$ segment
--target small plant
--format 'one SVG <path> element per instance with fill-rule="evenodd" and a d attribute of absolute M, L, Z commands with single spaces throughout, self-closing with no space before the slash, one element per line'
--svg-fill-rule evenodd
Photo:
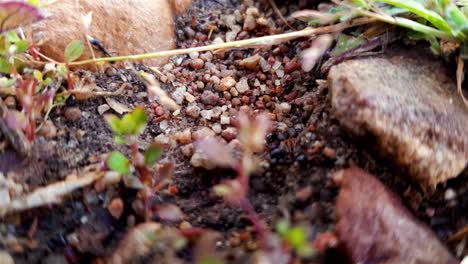
<path fill-rule="evenodd" d="M 115 135 L 115 142 L 119 144 L 125 144 L 129 146 L 130 150 L 130 159 L 120 152 L 116 151 L 110 153 L 107 162 L 109 168 L 126 176 L 130 176 L 136 174 L 144 185 L 148 185 L 152 184 L 152 174 L 150 168 L 161 156 L 162 150 L 160 146 L 156 145 L 152 145 L 147 148 L 143 154 L 139 152 L 137 143 L 138 137 L 143 131 L 145 129 L 147 122 L 147 115 L 144 109 L 139 107 L 120 118 L 114 115 L 106 115 L 105 119 L 114 133 Z"/>
<path fill-rule="evenodd" d="M 307 231 L 305 228 L 298 226 L 294 227 L 290 226 L 289 222 L 285 220 L 281 220 L 283 221 L 278 222 L 276 227 L 276 231 L 281 238 L 296 252 L 296 254 L 302 257 L 310 257 L 314 254 L 314 250 L 308 238 Z"/>
<path fill-rule="evenodd" d="M 431 45 L 431 49 L 435 54 L 439 54 L 444 50 L 444 46 L 457 47 L 458 51 L 457 87 L 459 93 L 468 106 L 468 102 L 463 95 L 462 87 L 464 71 L 464 61 L 468 56 L 468 1 L 436 0 L 347 0 L 343 1 L 333 0 L 336 6 L 329 6 L 326 10 L 303 12 L 297 13 L 296 16 L 307 20 L 312 24 L 317 25 L 323 25 L 354 20 L 359 17 L 364 17 L 402 27 L 409 29 L 408 38 L 413 39 L 423 39 L 428 41 Z M 340 38 L 334 52 L 337 57 L 337 51 L 341 51 L 340 54 L 353 49 L 363 44 L 363 40 L 358 38 Z M 376 47 L 371 45 L 371 49 Z"/>

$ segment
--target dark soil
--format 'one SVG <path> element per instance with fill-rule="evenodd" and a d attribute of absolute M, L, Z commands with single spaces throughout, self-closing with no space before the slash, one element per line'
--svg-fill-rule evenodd
<path fill-rule="evenodd" d="M 273 113 L 275 103 L 286 102 L 292 106 L 290 112 L 281 116 L 282 124 L 267 136 L 268 147 L 262 157 L 266 161 L 261 171 L 251 178 L 250 200 L 256 210 L 272 229 L 280 219 L 289 218 L 293 224 L 306 225 L 311 242 L 320 232 L 334 231 L 335 219 L 334 204 L 338 189 L 331 179 L 331 175 L 339 169 L 356 165 L 375 175 L 399 195 L 416 216 L 430 226 L 442 241 L 468 223 L 468 173 L 441 186 L 437 190 L 424 193 L 418 186 L 411 183 L 385 160 L 378 158 L 378 153 L 368 151 L 366 142 L 357 142 L 341 129 L 331 113 L 327 86 L 316 82 L 325 77 L 318 73 L 307 74 L 297 70 L 276 92 L 270 94 L 272 104 L 262 107 Z M 18 263 L 88 263 L 96 258 L 110 255 L 133 221 L 144 221 L 133 210 L 132 203 L 136 198 L 136 192 L 121 185 L 108 187 L 104 192 L 97 192 L 92 186 L 75 192 L 61 204 L 44 207 L 8 216 L 0 224 L 0 238 L 12 237 L 25 238 L 36 220 L 38 229 L 33 236 L 36 245 L 15 247 L 0 243 L 0 248 L 7 248 Z M 81 101 L 69 99 L 66 107 L 55 108 L 50 117 L 59 131 L 56 139 L 38 139 L 39 158 L 16 168 L 19 181 L 30 185 L 30 189 L 63 179 L 67 175 L 101 159 L 101 155 L 115 149 L 125 151 L 124 147 L 114 144 L 112 133 L 97 110 L 98 106 L 105 103 L 105 99 L 98 97 Z M 163 159 L 177 164 L 173 183 L 179 192 L 173 196 L 163 189 L 153 203 L 173 203 L 179 206 L 186 216 L 185 220 L 195 227 L 207 228 L 220 232 L 224 238 L 218 244 L 220 250 L 231 263 L 244 263 L 255 249 L 254 238 L 240 241 L 239 236 L 244 233 L 253 234 L 249 222 L 241 210 L 227 206 L 222 200 L 211 193 L 212 186 L 234 175 L 232 171 L 194 169 L 179 145 L 165 151 Z M 166 131 L 161 128 L 162 118 L 155 113 L 155 106 L 149 103 L 143 93 L 146 89 L 135 73 L 139 70 L 151 71 L 142 65 L 92 74 L 87 72 L 79 73 L 93 81 L 103 90 L 114 91 L 124 84 L 128 85 L 126 95 L 113 98 L 129 106 L 144 105 L 152 119 L 140 140 L 141 148 L 151 143 L 154 138 Z M 193 9 L 177 21 L 178 46 L 183 47 L 208 43 L 200 40 L 208 36 L 208 24 L 217 24 L 226 15 L 238 10 L 245 13 L 245 7 L 231 1 L 200 1 L 195 2 Z M 236 66 L 238 61 L 255 53 L 265 57 L 295 59 L 308 44 L 304 39 L 283 45 L 257 50 L 249 49 L 228 51 L 222 59 L 213 56 L 213 64 L 224 64 L 238 76 L 258 76 L 256 72 Z M 195 79 L 203 79 L 203 69 L 201 74 L 188 67 L 190 57 L 171 58 L 172 62 L 182 61 L 172 70 L 178 81 L 186 85 L 198 99 L 203 89 L 192 89 Z M 215 121 L 189 117 L 182 111 L 178 117 L 167 115 L 168 127 L 176 132 L 191 127 L 193 132 L 199 127 L 212 125 Z M 114 219 L 105 208 L 113 197 L 123 198 L 125 205 L 124 215 L 118 220 Z M 278 32 L 287 29 L 267 3 L 259 3 L 261 13 L 266 17 L 272 17 Z M 325 263 L 342 263 L 337 251 L 331 250 L 314 261 Z M 79 121 L 68 121 L 63 114 L 67 107 L 77 107 L 82 111 Z M 70 244 L 68 237 L 73 232 L 81 238 L 79 248 Z M 454 189 L 458 196 L 449 202 L 443 196 L 447 189 Z M 243 104 L 255 109 L 257 98 L 251 94 Z M 229 29 L 218 24 L 213 36 L 222 35 Z M 188 250 L 181 257 L 188 262 L 193 261 L 192 251 Z M 270 34 L 266 28 L 248 36 Z M 175 89 L 171 84 L 163 84 L 163 88 L 170 92 Z M 193 35 L 185 29 L 192 26 L 192 21 L 196 21 Z M 204 87 L 224 97 L 209 84 Z M 455 255 L 456 244 L 447 244 Z M 293 100 L 303 97 L 305 104 Z M 0 161 L 5 162 L 5 154 Z M 299 7 L 291 5 L 294 10 Z"/>

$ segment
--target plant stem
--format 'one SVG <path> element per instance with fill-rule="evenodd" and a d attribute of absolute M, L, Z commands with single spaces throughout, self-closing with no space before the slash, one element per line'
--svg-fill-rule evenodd
<path fill-rule="evenodd" d="M 82 65 L 93 63 L 122 61 L 129 60 L 138 60 L 155 58 L 168 57 L 178 55 L 187 54 L 193 52 L 199 52 L 217 50 L 252 47 L 259 47 L 267 46 L 302 37 L 309 37 L 321 34 L 336 32 L 343 30 L 347 28 L 375 22 L 376 19 L 364 17 L 333 25 L 316 28 L 309 28 L 302 30 L 281 34 L 236 41 L 229 42 L 185 49 L 179 49 L 132 55 L 98 58 L 72 62 L 67 65 L 71 66 Z"/>

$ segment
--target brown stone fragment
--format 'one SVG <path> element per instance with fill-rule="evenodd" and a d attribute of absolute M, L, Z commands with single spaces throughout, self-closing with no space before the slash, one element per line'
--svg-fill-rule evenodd
<path fill-rule="evenodd" d="M 378 145 L 378 152 L 391 159 L 414 180 L 425 186 L 434 186 L 460 174 L 468 163 L 468 138 L 465 133 L 468 129 L 468 110 L 457 93 L 454 80 L 449 77 L 455 75 L 446 70 L 440 61 L 433 59 L 424 54 L 412 54 L 405 52 L 401 54 L 379 58 L 360 59 L 348 61 L 332 68 L 328 77 L 331 90 L 333 112 L 343 126 L 354 134 L 365 139 L 367 146 Z"/>
<path fill-rule="evenodd" d="M 427 226 L 415 218 L 403 205 L 398 197 L 371 175 L 358 168 L 346 169 L 335 174 L 335 180 L 341 187 L 336 206 L 338 222 L 336 227 L 341 246 L 353 263 L 380 263 L 393 264 L 408 263 L 441 264 L 453 264 L 458 263 Z"/>

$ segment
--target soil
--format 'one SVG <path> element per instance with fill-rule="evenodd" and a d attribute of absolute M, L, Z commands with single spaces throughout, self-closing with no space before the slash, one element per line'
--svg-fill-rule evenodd
<path fill-rule="evenodd" d="M 436 189 L 425 193 L 374 151 L 369 152 L 365 142 L 358 142 L 342 130 L 330 111 L 328 87 L 323 84 L 324 74 L 298 72 L 271 95 L 272 106 L 265 106 L 265 110 L 273 112 L 275 103 L 287 103 L 292 106 L 290 112 L 279 116 L 285 126 L 278 126 L 267 138 L 267 148 L 263 155 L 262 170 L 251 178 L 249 199 L 260 216 L 273 229 L 279 220 L 289 218 L 292 223 L 306 226 L 311 242 L 322 232 L 333 231 L 336 222 L 334 205 L 338 189 L 331 179 L 332 174 L 339 169 L 356 165 L 373 174 L 398 194 L 417 217 L 429 225 L 442 242 L 468 223 L 468 172 Z M 10 215 L 0 222 L 0 236 L 7 237 L 25 238 L 37 220 L 37 226 L 33 238 L 37 244 L 12 248 L 0 243 L 0 248 L 7 248 L 18 263 L 88 263 L 97 258 L 111 255 L 118 242 L 133 224 L 144 221 L 131 208 L 137 192 L 119 184 L 99 193 L 91 186 L 75 192 L 61 203 Z M 18 182 L 25 183 L 32 189 L 60 180 L 71 173 L 100 160 L 102 155 L 113 150 L 127 151 L 113 142 L 113 134 L 96 108 L 106 102 L 102 96 L 81 101 L 71 98 L 67 100 L 67 106 L 55 108 L 50 117 L 58 130 L 58 136 L 54 139 L 39 138 L 35 148 L 40 155 L 9 170 L 17 170 Z M 186 216 L 185 220 L 193 226 L 215 230 L 223 235 L 217 244 L 220 251 L 230 263 L 244 263 L 256 247 L 254 237 L 244 240 L 238 238 L 244 234 L 253 234 L 250 223 L 240 209 L 228 206 L 211 192 L 216 183 L 234 176 L 233 171 L 194 169 L 190 164 L 190 157 L 183 154 L 179 144 L 174 148 L 169 148 L 163 155 L 163 160 L 175 162 L 176 166 L 175 176 L 172 180 L 178 191 L 174 196 L 164 189 L 154 198 L 154 203 L 172 203 L 180 207 Z M 78 72 L 83 78 L 93 80 L 103 90 L 114 91 L 126 83 L 126 95 L 113 98 L 129 106 L 144 105 L 152 120 L 138 142 L 141 148 L 151 143 L 155 137 L 166 132 L 161 127 L 162 118 L 155 113 L 155 106 L 147 102 L 145 85 L 137 77 L 137 70 L 152 71 L 143 65 L 118 69 L 108 69 L 103 73 Z M 226 15 L 238 10 L 245 11 L 246 7 L 234 1 L 196 0 L 191 10 L 177 21 L 178 47 L 201 45 L 209 32 L 208 24 L 216 24 Z M 294 59 L 308 44 L 308 40 L 300 40 L 269 48 L 232 50 L 221 59 L 214 56 L 212 63 L 225 65 L 239 76 L 258 76 L 256 72 L 239 67 L 236 62 L 255 53 L 267 58 L 272 57 Z M 215 122 L 189 117 L 182 110 L 179 117 L 167 116 L 169 130 L 178 131 L 191 127 L 192 131 Z M 200 76 L 198 72 L 188 66 L 190 59 L 187 55 L 170 59 L 177 65 L 172 71 L 178 79 L 190 80 L 189 76 Z M 120 220 L 114 219 L 106 208 L 111 199 L 119 196 L 124 202 L 124 212 Z M 316 263 L 344 263 L 339 251 L 331 249 L 309 262 Z M 278 31 L 288 30 L 266 1 L 258 4 L 262 16 L 272 17 Z M 79 107 L 82 116 L 76 122 L 65 118 L 64 113 L 69 107 Z M 178 255 L 187 263 L 193 262 L 193 249 L 188 249 Z M 72 233 L 78 234 L 81 239 L 79 248 L 71 244 L 68 236 Z M 457 197 L 449 202 L 444 198 L 448 189 L 456 190 Z M 229 29 L 222 25 L 218 25 L 215 35 L 223 35 Z M 298 5 L 285 5 L 281 8 L 286 12 L 297 10 Z M 0 164 L 11 164 L 11 156 L 3 154 Z M 257 108 L 256 99 L 247 98 L 246 106 Z M 446 243 L 452 252 L 459 257 L 455 244 Z M 307 100 L 305 104 L 295 104 L 293 100 L 302 97 Z M 165 90 L 172 92 L 175 88 L 167 83 L 162 85 Z M 252 36 L 268 34 L 268 30 L 258 30 Z M 194 35 L 186 31 L 186 27 L 193 27 Z M 204 92 L 194 89 L 197 98 Z M 176 227 L 180 223 L 165 223 Z M 216 92 L 211 86 L 204 87 Z"/>

